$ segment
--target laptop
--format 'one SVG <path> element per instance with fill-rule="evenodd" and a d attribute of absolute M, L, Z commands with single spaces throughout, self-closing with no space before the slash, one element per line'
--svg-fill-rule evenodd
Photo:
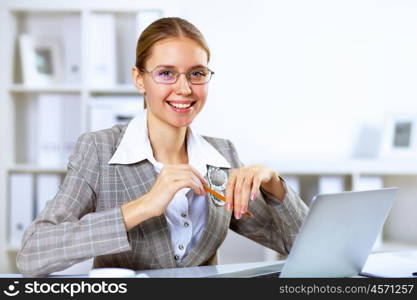
<path fill-rule="evenodd" d="M 387 188 L 374 190 L 347 192 L 317 195 L 313 200 L 308 214 L 295 240 L 286 262 L 274 264 L 264 267 L 249 269 L 239 272 L 224 274 L 215 277 L 275 278 L 308 277 L 350 277 L 359 275 L 369 255 L 393 204 L 398 188 Z"/>

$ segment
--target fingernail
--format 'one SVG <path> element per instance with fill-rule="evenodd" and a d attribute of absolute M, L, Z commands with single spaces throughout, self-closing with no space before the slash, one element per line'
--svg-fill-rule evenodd
<path fill-rule="evenodd" d="M 226 206 L 227 210 L 230 211 L 231 211 L 231 203 L 227 203 Z"/>
<path fill-rule="evenodd" d="M 241 210 L 241 214 L 244 214 L 246 211 L 246 206 L 242 206 Z"/>
<path fill-rule="evenodd" d="M 256 195 L 257 194 L 253 193 L 250 198 L 251 200 L 255 200 L 256 196 Z"/>
<path fill-rule="evenodd" d="M 242 213 L 239 212 L 235 213 L 235 217 L 236 219 L 240 219 L 241 218 L 241 214 Z"/>

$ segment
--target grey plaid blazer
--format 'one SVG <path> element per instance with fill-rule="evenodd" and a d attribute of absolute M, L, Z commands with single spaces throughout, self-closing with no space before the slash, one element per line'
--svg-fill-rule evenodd
<path fill-rule="evenodd" d="M 295 237 L 307 213 L 307 208 L 300 198 L 288 186 L 286 197 L 282 203 L 264 192 L 254 201 L 250 202 L 249 209 L 255 216 L 251 218 L 245 217 L 238 220 L 233 218 L 225 208 L 217 206 L 206 196 L 209 206 L 205 230 L 199 242 L 191 252 L 179 263 L 175 261 L 171 247 L 169 230 L 164 215 L 149 219 L 127 232 L 121 212 L 120 206 L 141 196 L 148 192 L 154 184 L 157 175 L 151 163 L 146 160 L 130 165 L 109 165 L 108 162 L 114 153 L 122 138 L 127 126 L 117 125 L 109 129 L 82 134 L 76 144 L 74 152 L 69 159 L 67 174 L 56 196 L 49 201 L 41 213 L 25 231 L 20 250 L 17 255 L 17 267 L 24 276 L 31 277 L 37 276 L 42 277 L 54 272 L 62 270 L 74 264 L 94 257 L 94 267 L 119 267 L 137 270 L 196 266 L 216 263 L 216 253 L 225 238 L 229 228 L 246 237 L 281 253 L 288 253 Z M 233 168 L 242 166 L 232 143 L 224 139 L 203 137 L 223 155 Z"/>

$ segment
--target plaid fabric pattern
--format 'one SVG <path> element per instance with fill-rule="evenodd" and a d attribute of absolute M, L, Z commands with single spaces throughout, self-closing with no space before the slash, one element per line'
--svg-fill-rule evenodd
<path fill-rule="evenodd" d="M 263 193 L 254 201 L 250 202 L 249 210 L 254 214 L 254 218 L 234 219 L 224 207 L 217 207 L 208 197 L 209 205 L 206 227 L 200 241 L 180 263 L 176 262 L 173 256 L 168 228 L 164 215 L 149 219 L 127 232 L 121 212 L 120 206 L 136 199 L 147 193 L 153 185 L 157 176 L 151 163 L 146 160 L 130 165 L 109 165 L 108 162 L 114 153 L 124 134 L 127 126 L 117 125 L 109 129 L 87 133 L 79 137 L 74 152 L 69 159 L 67 175 L 56 196 L 49 201 L 41 213 L 25 231 L 20 249 L 17 255 L 17 267 L 25 277 L 42 277 L 54 272 L 62 270 L 74 264 L 94 257 L 94 267 L 117 267 L 137 270 L 197 266 L 215 263 L 216 252 L 225 238 L 229 227 L 238 233 L 282 253 L 288 253 L 308 210 L 300 198 L 288 186 L 286 198 L 282 204 L 270 195 Z M 243 166 L 232 143 L 224 139 L 203 137 L 211 144 L 226 158 L 233 168 Z"/>

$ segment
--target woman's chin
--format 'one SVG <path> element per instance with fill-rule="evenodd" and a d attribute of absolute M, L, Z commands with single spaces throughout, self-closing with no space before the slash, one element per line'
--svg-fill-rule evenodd
<path fill-rule="evenodd" d="M 171 126 L 179 128 L 183 127 L 187 127 L 192 123 L 193 119 L 194 118 L 177 118 L 179 119 L 172 120 L 169 122 Z"/>

